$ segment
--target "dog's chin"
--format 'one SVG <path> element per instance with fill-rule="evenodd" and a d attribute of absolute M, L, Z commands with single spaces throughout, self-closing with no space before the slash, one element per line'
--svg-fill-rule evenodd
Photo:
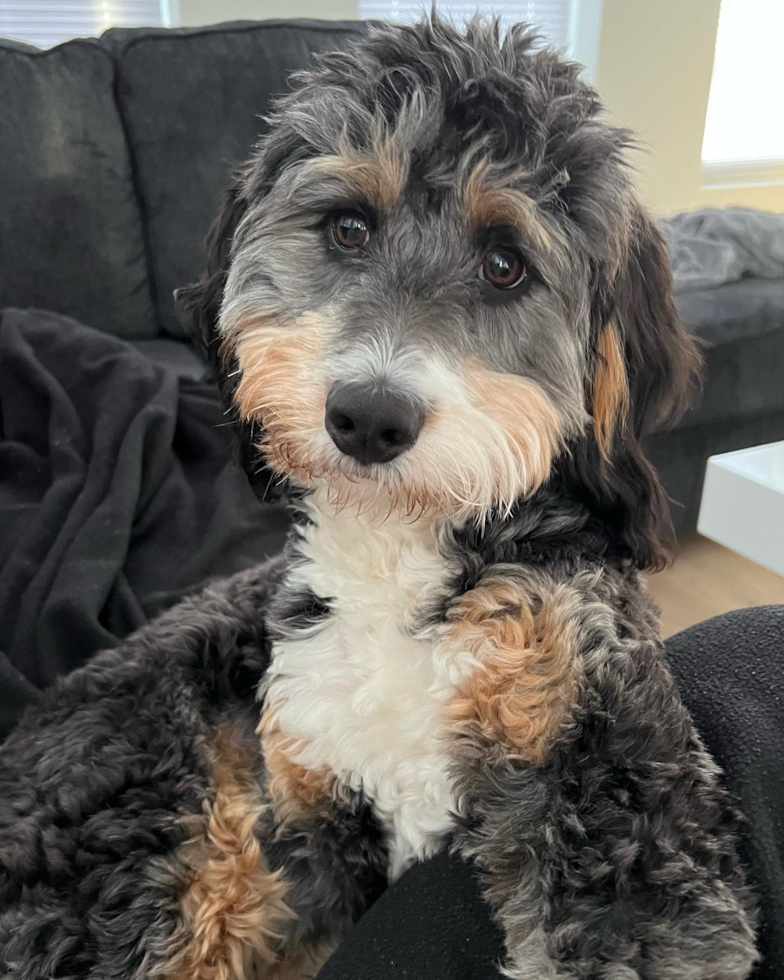
<path fill-rule="evenodd" d="M 446 502 L 420 486 L 408 484 L 397 461 L 380 464 L 362 464 L 339 452 L 333 455 L 300 457 L 288 450 L 272 452 L 265 446 L 265 454 L 268 466 L 280 477 L 301 490 L 318 492 L 319 499 L 337 513 L 346 512 L 382 518 L 395 514 L 413 520 L 428 514 L 447 513 L 456 509 L 445 506 Z"/>
<path fill-rule="evenodd" d="M 301 490 L 316 491 L 320 502 L 334 512 L 385 520 L 394 515 L 407 521 L 442 519 L 454 524 L 483 523 L 491 513 L 508 513 L 517 500 L 528 496 L 541 485 L 543 474 L 518 473 L 502 485 L 493 481 L 488 470 L 482 479 L 452 483 L 444 479 L 444 467 L 438 467 L 438 459 L 430 465 L 424 464 L 419 454 L 406 453 L 389 462 L 381 464 L 362 464 L 338 451 L 300 454 L 293 450 L 291 443 L 272 447 L 268 442 L 263 448 L 268 465 L 278 476 Z"/>

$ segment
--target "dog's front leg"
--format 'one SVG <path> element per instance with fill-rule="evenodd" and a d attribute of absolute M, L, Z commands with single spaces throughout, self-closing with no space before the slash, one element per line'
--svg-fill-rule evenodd
<path fill-rule="evenodd" d="M 388 856 L 384 835 L 374 818 L 370 807 L 360 794 L 345 788 L 330 771 L 308 769 L 295 762 L 296 744 L 278 730 L 275 711 L 268 706 L 263 711 L 260 730 L 265 772 L 265 807 L 254 832 L 261 845 L 264 866 L 270 869 L 279 885 L 285 913 L 278 923 L 277 959 L 258 975 L 265 980 L 311 980 L 352 925 L 387 887 Z"/>
<path fill-rule="evenodd" d="M 386 887 L 387 854 L 384 840 L 361 796 L 342 788 L 330 773 L 305 769 L 290 758 L 291 743 L 276 730 L 273 713 L 266 707 L 259 734 L 232 723 L 222 726 L 202 748 L 209 762 L 210 790 L 201 815 L 190 818 L 190 837 L 177 855 L 185 887 L 178 901 L 180 922 L 167 943 L 168 955 L 153 977 L 170 980 L 311 980 L 355 921 Z"/>
<path fill-rule="evenodd" d="M 449 613 L 445 639 L 456 653 L 473 657 L 477 665 L 449 712 L 456 741 L 458 803 L 464 819 L 456 846 L 478 863 L 489 899 L 506 934 L 506 975 L 519 980 L 743 980 L 755 961 L 752 905 L 736 852 L 737 815 L 679 697 L 658 641 L 637 640 L 618 628 L 612 608 L 568 585 L 497 577 L 461 597 Z"/>
<path fill-rule="evenodd" d="M 386 855 L 360 799 L 343 793 L 323 778 L 285 765 L 283 746 L 273 740 L 266 755 L 259 741 L 257 689 L 270 660 L 266 612 L 285 566 L 277 559 L 212 586 L 182 602 L 111 651 L 104 652 L 50 689 L 4 744 L 0 756 L 0 977 L 32 980 L 56 976 L 99 977 L 103 980 L 304 980 L 312 976 L 351 923 L 385 885 Z"/>

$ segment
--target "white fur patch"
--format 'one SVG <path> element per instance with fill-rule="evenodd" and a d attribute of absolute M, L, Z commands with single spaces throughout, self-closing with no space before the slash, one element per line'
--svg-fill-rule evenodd
<path fill-rule="evenodd" d="M 415 635 L 415 613 L 438 594 L 453 570 L 438 549 L 438 528 L 431 519 L 408 523 L 396 513 L 377 521 L 348 509 L 336 515 L 319 489 L 305 503 L 313 524 L 302 527 L 301 551 L 306 560 L 289 572 L 289 586 L 309 589 L 330 603 L 332 615 L 324 624 L 276 643 L 266 693 L 283 733 L 302 741 L 302 747 L 292 755 L 293 761 L 312 769 L 330 768 L 347 786 L 365 793 L 389 833 L 390 874 L 393 878 L 435 849 L 438 838 L 450 827 L 453 798 L 448 771 L 447 745 L 442 732 L 442 707 L 454 694 L 456 681 L 473 666 L 439 655 L 434 628 Z"/>

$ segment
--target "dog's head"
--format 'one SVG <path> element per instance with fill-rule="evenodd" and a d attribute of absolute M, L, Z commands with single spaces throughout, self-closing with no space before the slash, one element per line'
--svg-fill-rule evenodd
<path fill-rule="evenodd" d="M 306 487 L 324 482 L 337 505 L 378 502 L 413 513 L 433 507 L 462 520 L 503 511 L 550 479 L 563 481 L 584 496 L 640 565 L 655 563 L 668 507 L 640 445 L 640 438 L 671 420 L 682 410 L 697 356 L 677 319 L 670 293 L 670 271 L 662 237 L 635 199 L 623 155 L 630 136 L 600 120 L 598 96 L 578 79 L 578 67 L 532 47 L 532 36 L 518 27 L 500 41 L 497 26 L 475 22 L 462 34 L 436 17 L 416 26 L 374 29 L 349 51 L 326 56 L 279 105 L 253 160 L 238 179 L 214 232 L 207 275 L 185 295 L 197 333 L 236 410 L 250 472 L 266 464 L 278 477 Z"/>

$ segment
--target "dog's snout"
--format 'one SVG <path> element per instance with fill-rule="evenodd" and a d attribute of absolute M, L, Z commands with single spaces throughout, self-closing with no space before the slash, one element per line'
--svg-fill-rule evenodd
<path fill-rule="evenodd" d="M 350 383 L 339 383 L 334 385 L 327 400 L 325 425 L 330 437 L 341 452 L 364 464 L 385 463 L 400 455 L 416 442 L 424 421 L 423 409 L 407 397 L 369 385 Z"/>

